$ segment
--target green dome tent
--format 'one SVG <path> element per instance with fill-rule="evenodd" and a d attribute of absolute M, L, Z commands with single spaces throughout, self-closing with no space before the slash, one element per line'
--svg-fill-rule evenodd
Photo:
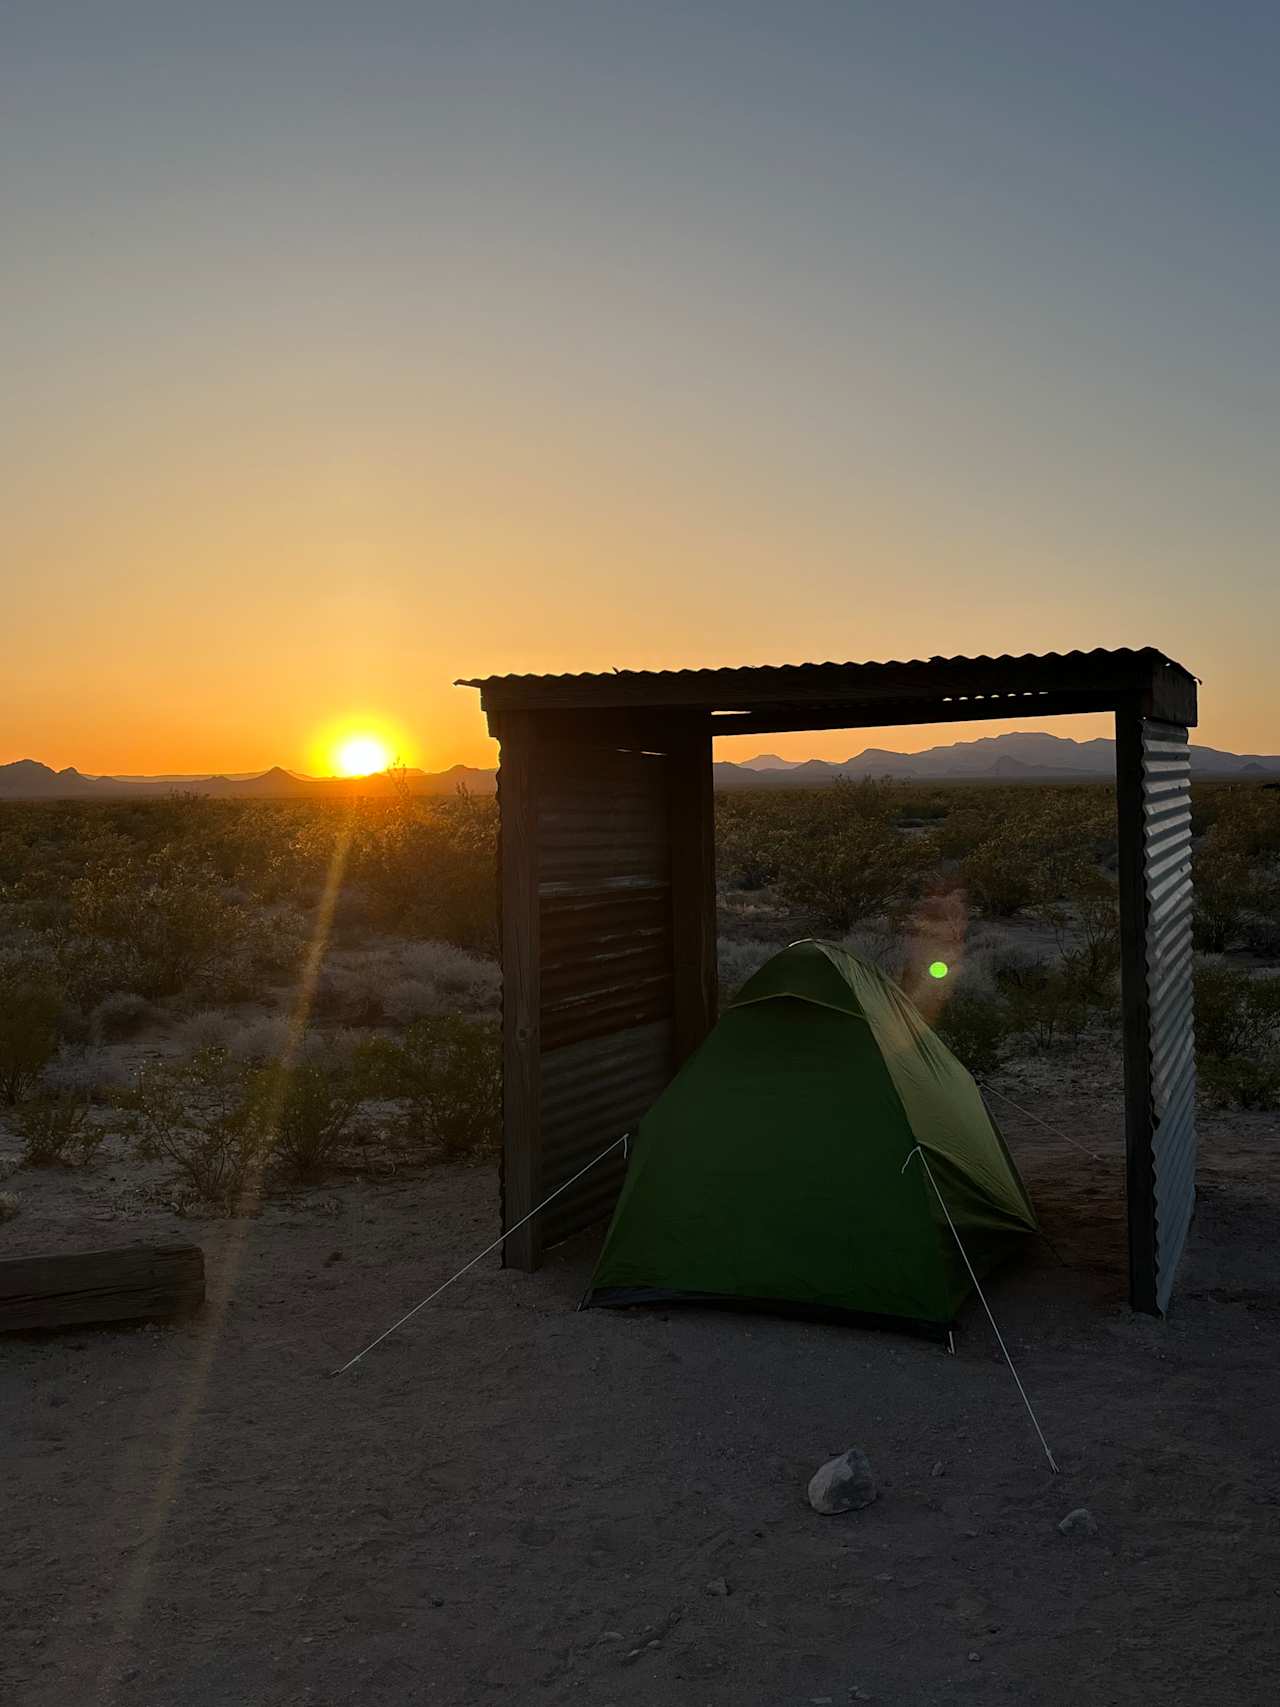
<path fill-rule="evenodd" d="M 786 948 L 753 975 L 637 1128 L 625 1181 L 585 1303 L 607 1305 L 678 1299 L 848 1316 L 945 1334 L 973 1287 L 919 1157 L 907 1164 L 918 1144 L 974 1269 L 980 1277 L 1037 1229 L 1035 1215 L 1020 1178 L 971 1075 L 939 1040 L 907 997 L 879 970 L 837 947 L 808 940 Z"/>

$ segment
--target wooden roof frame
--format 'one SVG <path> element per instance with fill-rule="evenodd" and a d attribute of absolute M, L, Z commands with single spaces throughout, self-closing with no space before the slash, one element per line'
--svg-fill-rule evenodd
<path fill-rule="evenodd" d="M 550 1235 L 535 1221 L 513 1230 L 588 1150 L 617 1136 L 609 1123 L 642 1114 L 641 1090 L 673 1072 L 714 1022 L 717 1009 L 712 741 L 717 736 L 1103 713 L 1115 715 L 1130 1299 L 1137 1310 L 1166 1309 L 1195 1198 L 1194 1057 L 1191 1023 L 1189 731 L 1198 719 L 1197 679 L 1163 653 L 1147 648 L 1014 656 L 471 679 L 502 752 L 499 773 L 504 1053 L 503 1218 L 506 1262 L 534 1269 L 546 1242 L 605 1213 L 619 1171 L 564 1194 Z M 636 856 L 618 843 L 618 869 L 609 875 L 611 797 L 631 767 L 649 789 L 658 760 L 665 776 L 662 807 L 645 830 L 648 859 L 663 838 L 662 871 L 644 880 L 629 871 Z M 649 896 L 648 933 L 659 897 L 674 948 L 661 994 L 629 1002 L 626 966 L 643 964 L 616 916 L 618 894 Z M 619 1043 L 665 1015 L 670 1059 L 639 1074 Z M 605 1099 L 594 1131 L 586 1086 L 632 1070 L 634 1115 Z M 590 880 L 564 881 L 547 861 L 573 859 L 576 836 L 591 853 Z M 564 1008 L 577 1002 L 582 1040 L 565 1028 Z M 593 1012 L 617 1015 L 614 1032 L 590 1029 Z M 543 1081 L 554 1069 L 555 1093 L 544 1121 Z M 598 968 L 612 961 L 618 970 L 605 992 Z M 626 805 L 627 824 L 637 824 L 638 794 Z"/>

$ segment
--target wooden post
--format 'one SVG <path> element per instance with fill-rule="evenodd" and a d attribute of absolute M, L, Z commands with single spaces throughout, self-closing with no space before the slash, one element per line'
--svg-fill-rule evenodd
<path fill-rule="evenodd" d="M 677 1069 L 699 1045 L 716 1021 L 718 997 L 712 737 L 707 719 L 699 717 L 687 736 L 669 743 L 671 876 L 672 889 L 674 1065 Z"/>
<path fill-rule="evenodd" d="M 199 1247 L 188 1244 L 140 1245 L 104 1250 L 0 1259 L 0 1331 L 38 1330 L 115 1321 L 159 1319 L 184 1315 L 198 1308 L 205 1295 L 203 1256 Z"/>
<path fill-rule="evenodd" d="M 538 819 L 535 715 L 515 710 L 500 715 L 500 766 L 498 775 L 501 954 L 503 986 L 503 1145 L 501 1217 L 503 1230 L 523 1220 L 537 1204 L 541 1175 L 540 1096 L 540 972 L 537 826 Z M 512 1235 L 502 1247 L 504 1265 L 532 1272 L 539 1265 L 540 1233 L 536 1220 Z"/>
<path fill-rule="evenodd" d="M 1158 1314 L 1156 1290 L 1157 1269 L 1150 1022 L 1147 958 L 1147 899 L 1144 848 L 1142 721 L 1139 707 L 1125 704 L 1116 711 L 1116 784 L 1118 830 L 1122 1016 L 1124 1063 L 1127 1209 L 1130 1301 L 1134 1309 Z"/>

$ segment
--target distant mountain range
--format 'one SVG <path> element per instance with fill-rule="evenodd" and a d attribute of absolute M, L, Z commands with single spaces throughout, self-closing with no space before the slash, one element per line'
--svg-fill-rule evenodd
<path fill-rule="evenodd" d="M 332 799 L 388 794 L 394 783 L 386 774 L 360 778 L 311 778 L 276 766 L 260 774 L 137 777 L 88 776 L 71 767 L 57 771 L 34 760 L 26 759 L 0 766 L 0 801 L 23 799 L 122 800 L 159 797 L 178 792 L 225 798 Z M 495 771 L 458 765 L 436 774 L 412 768 L 401 773 L 410 792 L 422 795 L 452 795 L 461 787 L 477 794 L 492 794 L 495 789 Z"/>
<path fill-rule="evenodd" d="M 939 746 L 911 754 L 870 747 L 844 761 L 789 761 L 768 753 L 743 762 L 719 761 L 714 766 L 716 787 L 726 789 L 814 786 L 840 777 L 943 781 L 1102 781 L 1114 776 L 1114 741 L 1102 737 L 1084 742 L 1044 733 L 1014 733 Z M 277 767 L 260 774 L 90 777 L 71 767 L 57 771 L 32 759 L 0 765 L 0 800 L 55 799 L 112 800 L 153 797 L 179 792 L 234 798 L 334 799 L 388 792 L 393 783 L 384 775 L 361 778 L 312 778 Z M 1280 755 L 1242 755 L 1191 745 L 1192 775 L 1198 779 L 1280 780 Z M 480 796 L 495 792 L 495 770 L 457 765 L 435 774 L 412 768 L 400 774 L 413 794 L 447 796 L 462 788 Z"/>
<path fill-rule="evenodd" d="M 978 738 L 907 754 L 871 747 L 843 761 L 807 760 L 793 763 L 768 753 L 740 763 L 718 762 L 715 767 L 718 788 L 811 786 L 840 777 L 924 780 L 1047 781 L 1100 780 L 1114 777 L 1115 742 L 1103 737 L 1082 742 L 1038 731 Z M 1193 744 L 1190 749 L 1193 776 L 1199 779 L 1236 778 L 1243 780 L 1280 778 L 1280 755 L 1239 755 Z"/>

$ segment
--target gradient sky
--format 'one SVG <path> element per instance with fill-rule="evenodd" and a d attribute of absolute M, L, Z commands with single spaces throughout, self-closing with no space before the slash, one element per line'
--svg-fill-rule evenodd
<path fill-rule="evenodd" d="M 321 730 L 366 720 L 393 730 L 404 758 L 430 767 L 491 757 L 474 694 L 449 685 L 455 675 L 1156 644 L 1203 677 L 1201 740 L 1242 750 L 1280 751 L 1274 654 L 1280 630 L 1280 5 L 806 0 L 508 2 L 0 0 L 0 760 L 28 755 L 97 772 L 316 765 Z M 880 735 L 779 736 L 779 752 L 843 757 Z M 934 729 L 889 731 L 886 746 L 930 745 Z"/>

